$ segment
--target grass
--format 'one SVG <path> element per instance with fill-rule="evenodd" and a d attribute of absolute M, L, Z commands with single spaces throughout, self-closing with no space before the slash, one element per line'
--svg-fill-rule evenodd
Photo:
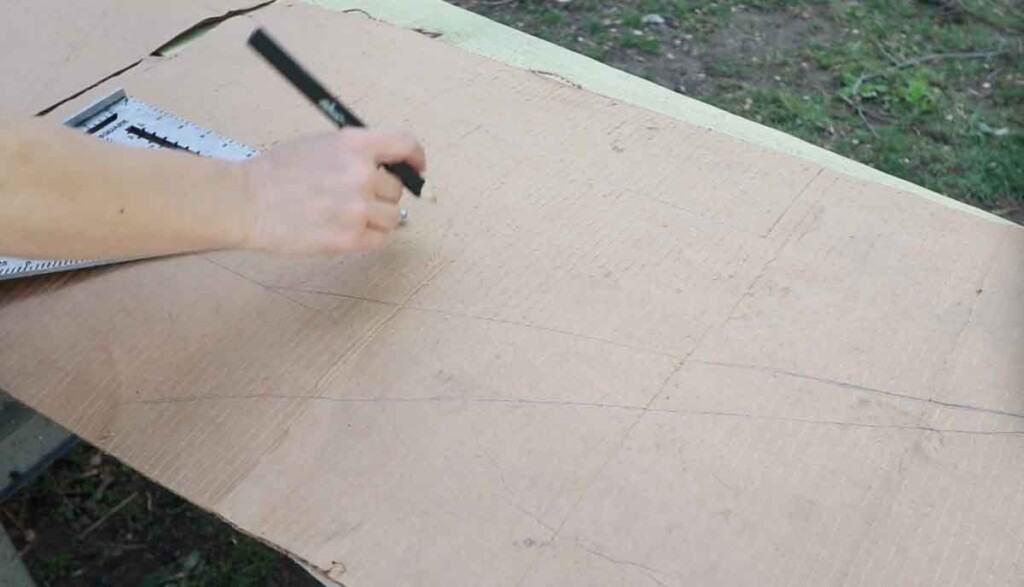
<path fill-rule="evenodd" d="M 1024 8 L 1015 0 L 575 0 L 565 3 L 542 0 L 497 3 L 474 0 L 454 0 L 459 5 L 692 96 L 947 195 L 1020 221 L 1024 218 Z M 650 24 L 644 16 L 656 14 L 665 24 Z"/>

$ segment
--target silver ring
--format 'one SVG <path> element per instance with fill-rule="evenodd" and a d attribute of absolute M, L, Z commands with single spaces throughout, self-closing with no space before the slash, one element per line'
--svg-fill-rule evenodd
<path fill-rule="evenodd" d="M 399 223 L 400 225 L 405 224 L 408 217 L 408 211 L 404 208 L 400 208 L 400 218 Z"/>

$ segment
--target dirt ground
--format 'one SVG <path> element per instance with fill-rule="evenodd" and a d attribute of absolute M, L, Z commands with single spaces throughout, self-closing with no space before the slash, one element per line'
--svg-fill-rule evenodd
<path fill-rule="evenodd" d="M 671 88 L 954 197 L 1024 223 L 1024 5 L 1018 0 L 454 0 L 456 4 Z M 318 586 L 288 559 L 246 537 L 85 445 L 52 466 L 44 476 L 0 507 L 0 517 L 41 586 L 123 585 L 164 586 Z"/>
<path fill-rule="evenodd" d="M 319 587 L 319 583 L 285 557 L 234 530 L 216 518 L 200 510 L 109 457 L 83 443 L 53 465 L 37 481 L 0 506 L 3 523 L 39 586 L 99 587 L 114 586 L 170 587 L 231 586 Z"/>

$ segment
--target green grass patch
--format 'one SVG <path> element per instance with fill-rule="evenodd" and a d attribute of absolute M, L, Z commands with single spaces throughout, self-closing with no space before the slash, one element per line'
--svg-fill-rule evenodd
<path fill-rule="evenodd" d="M 625 34 L 620 37 L 619 44 L 623 49 L 635 49 L 650 55 L 655 55 L 659 53 L 661 49 L 661 44 L 659 40 L 655 38 L 632 34 Z"/>
<path fill-rule="evenodd" d="M 834 130 L 834 122 L 829 110 L 829 100 L 820 94 L 811 94 L 799 95 L 784 89 L 755 87 L 742 89 L 736 92 L 716 97 L 711 103 L 766 125 L 784 129 L 788 132 L 806 140 L 816 142 Z"/>

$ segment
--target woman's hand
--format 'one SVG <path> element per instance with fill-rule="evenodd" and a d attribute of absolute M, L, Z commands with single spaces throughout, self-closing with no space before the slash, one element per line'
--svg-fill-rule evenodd
<path fill-rule="evenodd" d="M 404 188 L 398 179 L 380 167 L 384 163 L 405 162 L 421 173 L 426 168 L 423 147 L 412 136 L 401 132 L 350 128 L 298 140 L 277 146 L 243 163 L 246 191 L 254 211 L 251 230 L 245 244 L 248 248 L 294 254 L 329 254 L 378 248 L 386 244 L 400 221 L 399 202 Z"/>
<path fill-rule="evenodd" d="M 423 149 L 415 139 L 405 133 L 352 128 L 284 143 L 244 162 L 216 160 L 173 151 L 132 148 L 111 144 L 44 120 L 0 120 L 0 254 L 39 259 L 84 258 L 114 259 L 144 257 L 209 250 L 244 248 L 299 254 L 332 254 L 383 246 L 399 221 L 400 180 L 379 169 L 383 163 L 404 162 L 421 172 L 425 165 Z"/>

